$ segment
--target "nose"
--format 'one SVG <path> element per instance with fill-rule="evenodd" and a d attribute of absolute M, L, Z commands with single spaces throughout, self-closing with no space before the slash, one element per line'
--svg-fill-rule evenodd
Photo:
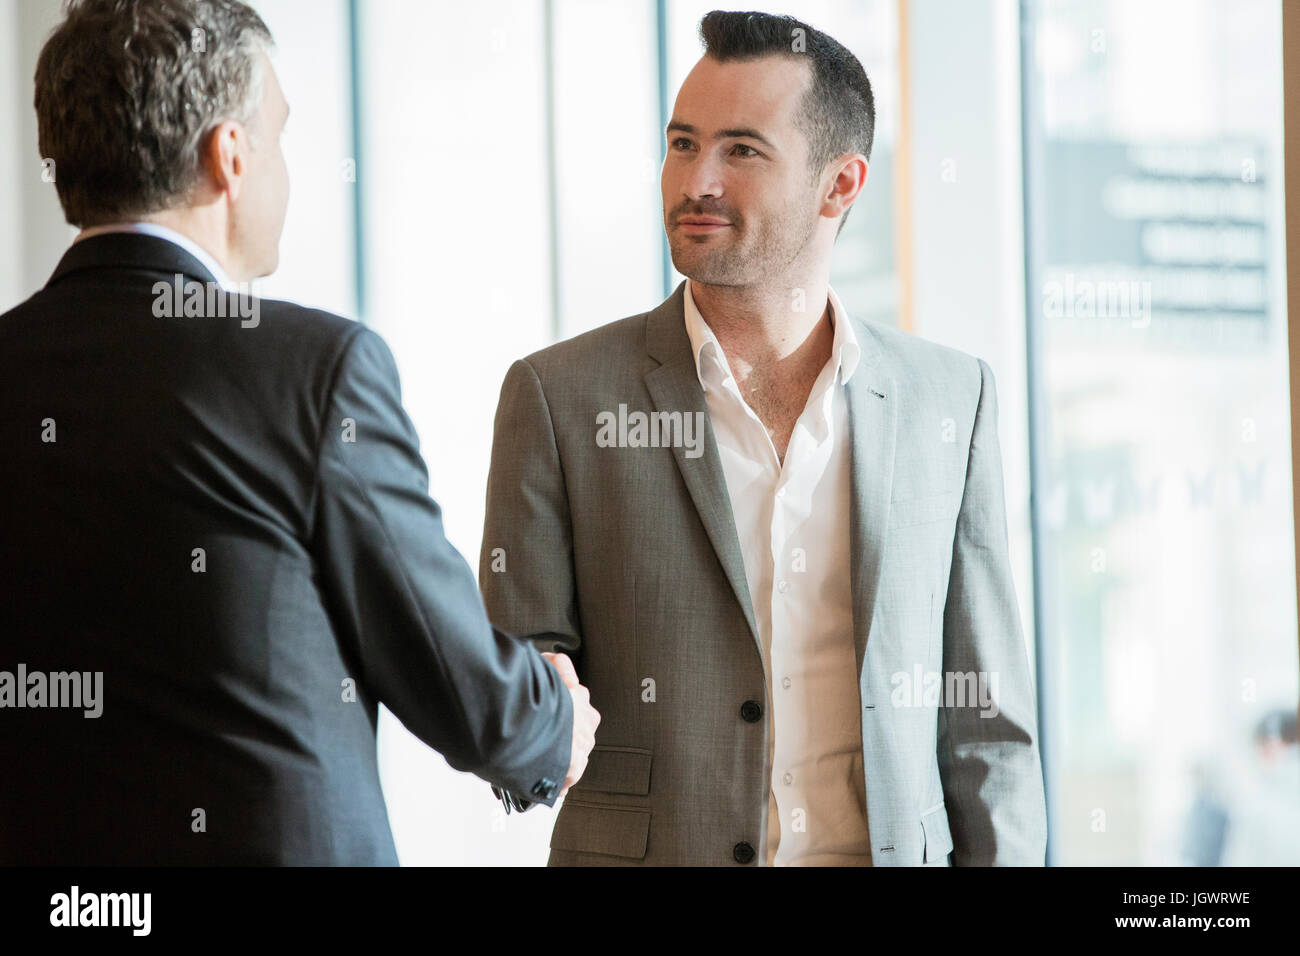
<path fill-rule="evenodd" d="M 697 201 L 709 198 L 716 199 L 721 197 L 724 191 L 721 176 L 720 164 L 709 155 L 703 153 L 689 162 L 682 183 L 682 192 L 690 200 Z"/>

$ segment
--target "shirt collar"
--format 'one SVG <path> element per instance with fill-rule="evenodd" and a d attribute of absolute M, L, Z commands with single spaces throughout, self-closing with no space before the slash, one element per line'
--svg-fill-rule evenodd
<path fill-rule="evenodd" d="M 99 235 L 111 233 L 133 233 L 147 235 L 166 240 L 179 246 L 197 259 L 211 274 L 223 289 L 230 292 L 238 292 L 238 288 L 214 257 L 190 238 L 170 228 L 150 222 L 125 222 L 92 227 L 84 230 L 78 234 L 75 241 L 79 241 Z"/>
<path fill-rule="evenodd" d="M 721 346 L 712 330 L 704 320 L 694 301 L 691 289 L 691 279 L 685 280 L 684 297 L 685 326 L 691 344 L 698 376 L 702 386 L 706 385 L 706 375 L 712 371 L 720 373 L 720 378 L 724 380 L 731 375 Z M 859 362 L 860 348 L 848 314 L 835 292 L 828 287 L 828 296 L 833 326 L 832 352 L 830 361 L 838 370 L 840 384 L 846 383 L 853 374 Z"/>

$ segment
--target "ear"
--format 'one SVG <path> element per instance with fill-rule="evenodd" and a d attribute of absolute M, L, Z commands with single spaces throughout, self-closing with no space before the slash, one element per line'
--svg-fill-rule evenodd
<path fill-rule="evenodd" d="M 833 171 L 823 199 L 821 214 L 824 218 L 837 219 L 853 205 L 864 186 L 867 179 L 869 164 L 865 156 L 861 154 L 845 154 L 834 161 L 831 167 Z"/>
<path fill-rule="evenodd" d="M 232 201 L 238 198 L 246 172 L 249 144 L 248 133 L 243 125 L 233 120 L 225 120 L 211 131 L 201 151 L 201 159 L 211 188 L 226 195 Z"/>

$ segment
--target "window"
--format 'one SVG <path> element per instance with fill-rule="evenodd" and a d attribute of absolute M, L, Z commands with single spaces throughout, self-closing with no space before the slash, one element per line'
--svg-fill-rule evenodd
<path fill-rule="evenodd" d="M 1274 0 L 1121 3 L 1035 0 L 1024 5 L 1027 43 L 1024 81 L 1031 404 L 1037 411 L 1035 487 L 1042 616 L 1040 648 L 1048 782 L 1053 804 L 1053 862 L 1064 864 L 1259 864 L 1300 862 L 1300 782 L 1295 749 L 1253 743 L 1257 725 L 1279 712 L 1294 711 L 1298 692 L 1282 230 L 1280 5 Z"/>

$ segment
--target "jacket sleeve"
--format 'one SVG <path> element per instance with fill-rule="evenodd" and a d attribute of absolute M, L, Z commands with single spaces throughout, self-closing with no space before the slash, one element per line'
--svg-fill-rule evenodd
<path fill-rule="evenodd" d="M 563 471 L 548 403 L 536 372 L 526 360 L 519 360 L 510 367 L 503 385 L 497 411 L 482 542 L 479 580 L 485 601 L 494 620 L 515 633 L 528 636 L 539 649 L 577 654 L 581 648 L 580 622 L 577 610 L 571 520 Z M 575 666 L 581 675 L 580 661 L 575 659 Z"/>
<path fill-rule="evenodd" d="M 439 507 L 428 495 L 428 476 L 413 427 L 401 404 L 398 375 L 390 350 L 378 335 L 362 326 L 343 349 L 323 420 L 312 544 L 333 622 L 361 668 L 358 682 L 392 711 L 411 732 L 442 754 L 453 768 L 472 773 L 550 806 L 554 804 L 569 766 L 573 716 L 572 701 L 557 672 L 530 645 L 490 625 L 469 566 L 445 538 Z"/>
<path fill-rule="evenodd" d="M 997 428 L 997 402 L 993 373 L 984 361 L 978 359 L 981 389 L 973 427 L 963 499 L 957 522 L 950 579 L 943 621 L 943 667 L 945 678 L 955 673 L 973 674 L 990 689 L 995 706 L 985 707 L 977 701 L 959 705 L 947 700 L 939 713 L 938 761 L 953 840 L 953 865 L 1043 865 L 1045 861 L 1046 817 L 1042 772 L 1037 742 L 1036 702 L 1009 561 L 1002 467 Z"/>

